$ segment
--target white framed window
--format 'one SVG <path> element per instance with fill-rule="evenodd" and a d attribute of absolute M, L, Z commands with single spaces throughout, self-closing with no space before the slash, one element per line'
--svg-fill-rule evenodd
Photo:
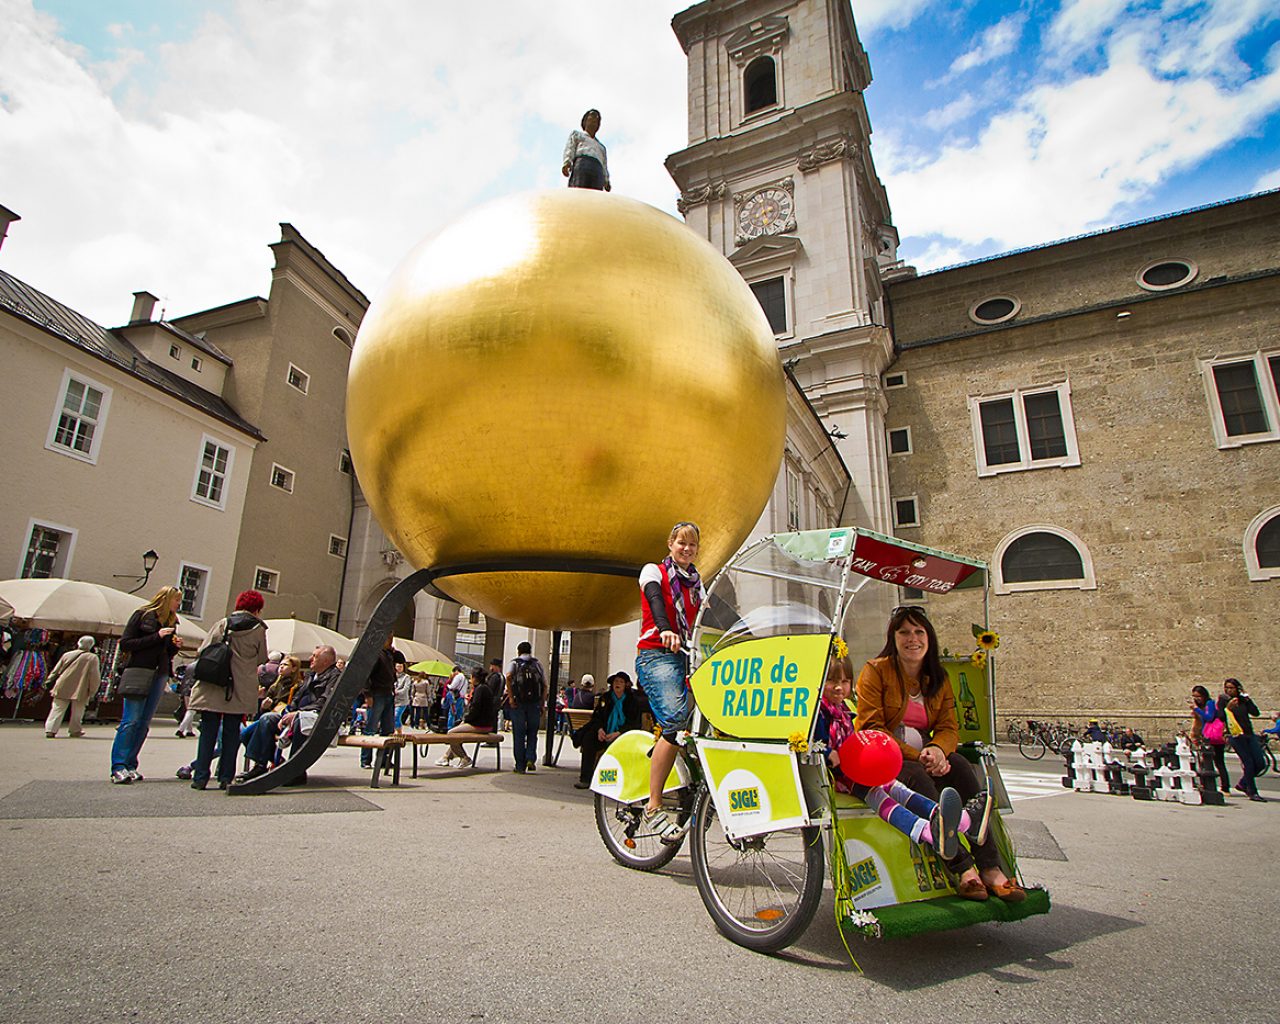
<path fill-rule="evenodd" d="M 1091 554 L 1081 539 L 1070 531 L 1049 524 L 1033 524 L 1010 533 L 997 545 L 992 562 L 993 586 L 995 594 L 1008 594 L 1026 591 L 1071 589 L 1092 590 L 1097 586 Z"/>
<path fill-rule="evenodd" d="M 1180 258 L 1170 258 L 1151 261 L 1141 268 L 1135 276 L 1136 283 L 1144 290 L 1156 292 L 1179 288 L 1191 283 L 1198 275 L 1198 265 L 1192 260 Z"/>
<path fill-rule="evenodd" d="M 192 357 L 190 365 L 192 370 L 198 372 L 202 372 L 202 359 L 198 357 Z"/>
<path fill-rule="evenodd" d="M 29 520 L 24 543 L 19 555 L 17 577 L 22 578 L 61 578 L 68 577 L 77 534 L 77 530 L 71 527 L 33 518 Z"/>
<path fill-rule="evenodd" d="M 903 371 L 896 371 L 891 373 L 886 373 L 883 378 L 883 387 L 887 390 L 905 388 L 908 384 L 907 372 Z"/>
<path fill-rule="evenodd" d="M 307 394 L 309 390 L 309 375 L 290 362 L 287 375 L 287 381 L 289 385 L 304 394 Z"/>
<path fill-rule="evenodd" d="M 341 472 L 352 476 L 354 472 L 350 451 L 344 448 L 340 451 L 338 467 Z"/>
<path fill-rule="evenodd" d="M 169 347 L 169 356 L 175 360 L 180 360 L 182 355 L 181 348 L 175 344 L 171 344 Z"/>
<path fill-rule="evenodd" d="M 202 619 L 210 572 L 209 567 L 185 562 L 180 563 L 177 586 L 181 594 L 179 613 L 197 620 Z"/>
<path fill-rule="evenodd" d="M 1263 511 L 1249 524 L 1244 537 L 1244 553 L 1249 579 L 1253 581 L 1280 579 L 1280 504 Z"/>
<path fill-rule="evenodd" d="M 1079 466 L 1081 462 L 1074 425 L 1069 381 L 1054 385 L 1029 388 L 991 396 L 971 396 L 969 400 L 978 476 L 983 477 L 1008 472 L 1043 468 Z"/>
<path fill-rule="evenodd" d="M 295 475 L 292 470 L 273 463 L 270 478 L 270 482 L 272 486 L 292 494 L 294 489 Z"/>
<path fill-rule="evenodd" d="M 234 450 L 208 435 L 203 435 L 192 491 L 191 500 L 221 510 L 225 508 L 227 486 L 232 470 Z"/>
<path fill-rule="evenodd" d="M 1219 449 L 1233 448 L 1248 444 L 1280 440 L 1280 351 L 1258 352 L 1251 354 L 1200 361 L 1216 444 Z"/>
<path fill-rule="evenodd" d="M 785 273 L 749 282 L 749 286 L 760 304 L 768 320 L 775 337 L 790 337 L 793 333 L 791 274 Z"/>
<path fill-rule="evenodd" d="M 329 540 L 329 554 L 338 557 L 345 557 L 347 552 L 347 539 L 336 535 L 330 535 Z"/>
<path fill-rule="evenodd" d="M 797 531 L 801 529 L 801 499 L 802 483 L 798 471 L 788 462 L 785 467 L 786 487 L 787 531 Z"/>
<path fill-rule="evenodd" d="M 890 456 L 912 454 L 911 427 L 902 427 L 900 428 L 891 428 L 887 431 L 888 443 L 888 451 Z"/>
<path fill-rule="evenodd" d="M 97 462 L 112 392 L 112 388 L 67 369 L 63 375 L 60 387 L 58 404 L 54 411 L 46 442 L 46 448 L 92 464 Z"/>
<path fill-rule="evenodd" d="M 1021 306 L 1020 300 L 1012 296 L 1000 295 L 986 297 L 976 302 L 969 308 L 968 315 L 973 322 L 984 326 L 1002 323 L 1012 319 L 1020 312 Z"/>
<path fill-rule="evenodd" d="M 317 617 L 317 624 L 325 628 L 336 630 L 337 616 L 336 610 L 318 610 Z"/>
<path fill-rule="evenodd" d="M 892 498 L 893 518 L 895 527 L 915 527 L 920 525 L 917 495 L 910 496 L 896 497 Z"/>
<path fill-rule="evenodd" d="M 280 576 L 279 570 L 263 567 L 255 567 L 253 582 L 253 589 L 263 592 L 274 594 L 278 592 Z"/>

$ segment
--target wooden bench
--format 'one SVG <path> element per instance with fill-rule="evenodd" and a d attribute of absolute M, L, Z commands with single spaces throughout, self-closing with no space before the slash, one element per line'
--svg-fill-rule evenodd
<path fill-rule="evenodd" d="M 566 735 L 570 732 L 585 726 L 591 719 L 594 714 L 594 707 L 582 709 L 566 708 L 562 712 L 567 718 L 568 730 L 560 733 L 556 747 L 552 764 L 557 765 Z"/>
<path fill-rule="evenodd" d="M 505 734 L 498 732 L 483 734 L 452 734 L 413 730 L 404 730 L 398 735 L 413 748 L 412 778 L 418 778 L 419 746 L 447 745 L 472 746 L 471 763 L 476 764 L 480 747 L 492 747 L 496 753 L 496 770 L 501 770 L 501 745 L 505 739 Z"/>
<path fill-rule="evenodd" d="M 399 786 L 401 763 L 401 751 L 406 741 L 402 735 L 396 734 L 384 736 L 351 734 L 338 736 L 336 742 L 338 746 L 363 748 L 375 751 L 371 783 L 371 788 L 379 788 L 384 766 L 389 766 L 392 772 L 392 786 Z M 415 750 L 415 778 L 416 776 L 416 748 Z"/>

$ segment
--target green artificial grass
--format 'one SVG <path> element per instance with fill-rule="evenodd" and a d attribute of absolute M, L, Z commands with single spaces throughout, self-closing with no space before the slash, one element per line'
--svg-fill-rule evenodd
<path fill-rule="evenodd" d="M 1021 903 L 1007 903 L 993 897 L 983 902 L 962 899 L 955 895 L 879 908 L 858 913 L 842 922 L 844 928 L 874 937 L 899 938 L 952 929 L 993 921 L 1014 921 L 1049 912 L 1050 906 L 1049 891 L 1039 888 L 1027 889 L 1027 899 Z"/>

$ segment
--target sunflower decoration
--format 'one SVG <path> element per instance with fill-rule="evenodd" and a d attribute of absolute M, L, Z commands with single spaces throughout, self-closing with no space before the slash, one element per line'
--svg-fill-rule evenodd
<path fill-rule="evenodd" d="M 801 753 L 806 753 L 810 747 L 803 733 L 796 731 L 790 734 L 788 738 L 789 749 L 794 752 Z"/>
<path fill-rule="evenodd" d="M 1000 643 L 1000 637 L 996 632 L 973 623 L 971 628 L 979 649 L 988 653 L 998 648 Z"/>
<path fill-rule="evenodd" d="M 849 651 L 847 643 L 839 636 L 833 637 L 831 647 L 834 658 L 841 660 L 848 657 Z"/>
<path fill-rule="evenodd" d="M 990 655 L 999 647 L 1000 641 L 999 634 L 988 628 L 972 623 L 972 632 L 977 646 L 971 655 L 970 660 L 973 666 L 980 669 L 985 668 Z"/>

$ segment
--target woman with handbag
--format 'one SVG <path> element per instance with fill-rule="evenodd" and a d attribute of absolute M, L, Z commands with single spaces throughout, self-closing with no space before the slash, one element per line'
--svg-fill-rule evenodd
<path fill-rule="evenodd" d="M 82 725 L 83 712 L 88 702 L 97 691 L 101 682 L 98 657 L 94 653 L 95 638 L 87 635 L 79 638 L 76 649 L 67 652 L 59 660 L 49 676 L 52 701 L 51 711 L 45 723 L 46 738 L 55 738 L 65 713 L 70 706 L 69 733 L 70 737 L 82 737 L 84 733 Z"/>
<path fill-rule="evenodd" d="M 1224 756 L 1226 747 L 1225 724 L 1216 704 L 1203 685 L 1193 686 L 1188 704 L 1193 713 L 1193 737 L 1199 744 L 1204 757 L 1213 762 L 1219 776 L 1221 791 L 1226 794 L 1230 793 L 1231 787 Z"/>
<path fill-rule="evenodd" d="M 1236 678 L 1229 678 L 1224 681 L 1224 692 L 1218 698 L 1217 706 L 1226 728 L 1226 737 L 1241 762 L 1243 776 L 1234 788 L 1255 802 L 1267 802 L 1258 792 L 1255 778 L 1265 767 L 1260 742 L 1254 732 L 1251 718 L 1260 716 L 1259 708 Z"/>
<path fill-rule="evenodd" d="M 192 765 L 192 789 L 205 790 L 211 777 L 211 766 L 215 750 L 220 746 L 217 774 L 220 789 L 226 789 L 236 774 L 236 764 L 240 741 L 240 727 L 244 717 L 255 714 L 258 708 L 258 668 L 267 662 L 266 625 L 258 615 L 264 604 L 263 596 L 253 589 L 238 594 L 233 614 L 213 624 L 200 648 L 201 652 L 216 644 L 227 643 L 230 648 L 230 686 L 204 680 L 195 682 L 188 705 L 200 713 L 200 731 L 196 758 Z"/>
<path fill-rule="evenodd" d="M 178 620 L 177 611 L 183 597 L 177 588 L 168 586 L 160 589 L 152 599 L 130 617 L 120 641 L 120 648 L 129 656 L 128 664 L 121 675 L 117 690 L 123 698 L 123 711 L 112 747 L 110 781 L 115 784 L 128 784 L 144 778 L 138 771 L 138 758 L 161 694 L 172 672 L 172 657 L 183 646 L 176 632 Z"/>

